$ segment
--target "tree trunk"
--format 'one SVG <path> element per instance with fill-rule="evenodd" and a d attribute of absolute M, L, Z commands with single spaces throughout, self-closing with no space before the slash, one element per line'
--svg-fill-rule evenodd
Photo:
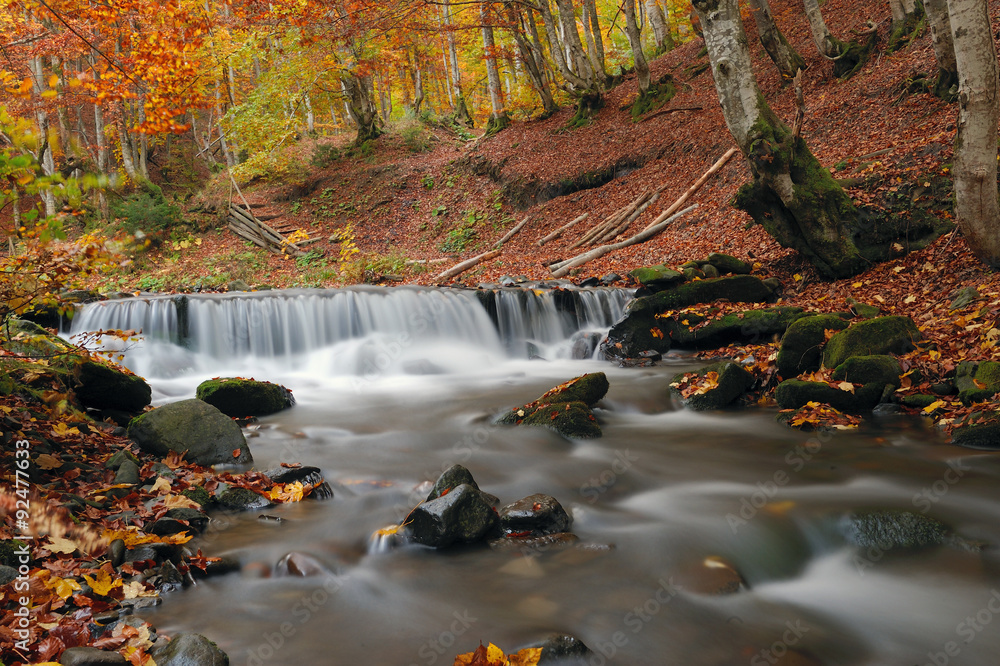
<path fill-rule="evenodd" d="M 104 115 L 100 102 L 95 101 L 94 106 L 95 133 L 97 148 L 96 164 L 99 175 L 106 176 L 108 172 L 108 155 L 105 131 Z M 107 199 L 103 188 L 96 188 L 97 193 L 98 207 L 102 219 L 106 221 L 110 219 Z"/>
<path fill-rule="evenodd" d="M 588 48 L 588 53 L 591 65 L 596 77 L 602 84 L 606 84 L 610 79 L 606 72 L 605 63 L 605 53 L 597 9 L 596 0 L 583 0 L 582 4 L 583 10 L 583 22 Z"/>
<path fill-rule="evenodd" d="M 486 64 L 489 94 L 491 102 L 491 115 L 487 125 L 487 132 L 491 134 L 502 130 L 510 123 L 504 108 L 500 81 L 496 58 L 496 50 L 493 29 L 486 4 L 482 4 L 481 8 L 482 34 Z"/>
<path fill-rule="evenodd" d="M 578 32 L 575 14 L 575 10 L 572 0 L 556 0 L 564 38 L 564 45 L 567 49 L 569 56 L 567 60 L 573 67 L 579 78 L 584 84 L 581 89 L 588 91 L 596 91 L 598 88 L 596 75 L 585 51 Z"/>
<path fill-rule="evenodd" d="M 656 0 L 644 0 L 644 6 L 652 28 L 657 48 L 656 53 L 661 54 L 670 51 L 676 46 L 672 36 L 663 11 Z"/>
<path fill-rule="evenodd" d="M 795 135 L 773 112 L 764 100 L 753 76 L 749 49 L 736 0 L 695 0 L 694 5 L 700 20 L 724 117 L 731 132 L 750 165 L 755 181 L 740 190 L 736 202 L 784 246 L 795 248 L 808 258 L 824 277 L 837 278 L 853 275 L 869 267 L 851 238 L 859 216 L 850 199 L 811 153 L 803 140 Z"/>
<path fill-rule="evenodd" d="M 36 158 L 45 175 L 50 176 L 56 172 L 51 142 L 49 140 L 49 126 L 48 115 L 40 103 L 46 86 L 42 56 L 34 56 L 29 61 L 29 69 L 31 73 L 33 92 L 37 103 L 36 120 L 38 127 L 38 147 Z M 54 194 L 50 189 L 46 189 L 40 195 L 44 204 L 46 216 L 54 216 L 56 212 L 56 203 Z"/>
<path fill-rule="evenodd" d="M 346 101 L 347 109 L 351 117 L 357 125 L 357 133 L 354 145 L 359 146 L 365 142 L 376 138 L 382 134 L 382 129 L 379 122 L 379 114 L 373 99 L 371 76 L 362 77 L 352 74 L 345 73 L 341 80 L 347 97 Z"/>
<path fill-rule="evenodd" d="M 577 74 L 576 63 L 567 59 L 566 54 L 567 50 L 560 38 L 560 33 L 556 25 L 548 0 L 539 0 L 539 9 L 543 19 L 550 46 L 550 51 L 559 71 L 573 92 L 583 92 L 589 90 L 592 85 L 585 78 Z"/>
<path fill-rule="evenodd" d="M 814 42 L 820 54 L 825 57 L 831 59 L 837 58 L 841 53 L 841 43 L 830 32 L 826 25 L 819 7 L 818 0 L 802 0 L 810 26 Z"/>
<path fill-rule="evenodd" d="M 762 45 L 770 58 L 777 67 L 781 75 L 783 81 L 791 80 L 800 69 L 806 70 L 806 62 L 788 42 L 775 24 L 768 0 L 748 0 L 750 5 Z"/>
<path fill-rule="evenodd" d="M 457 52 L 457 41 L 453 25 L 454 21 L 449 0 L 443 0 L 443 8 L 445 24 L 447 28 L 448 59 L 450 64 L 455 95 L 454 114 L 455 122 L 470 127 L 474 127 L 474 122 L 469 112 L 462 86 L 461 72 Z"/>
<path fill-rule="evenodd" d="M 892 22 L 888 44 L 887 51 L 892 52 L 907 45 L 917 33 L 921 26 L 921 21 L 924 15 L 923 5 L 911 0 L 890 0 L 890 6 L 892 17 Z"/>
<path fill-rule="evenodd" d="M 645 95 L 649 92 L 650 84 L 650 74 L 649 67 L 643 52 L 640 32 L 636 17 L 635 0 L 624 0 L 622 7 L 626 20 L 626 31 L 633 54 L 635 70 L 637 75 L 639 95 Z"/>
<path fill-rule="evenodd" d="M 820 54 L 824 57 L 833 61 L 833 74 L 839 78 L 848 78 L 858 71 L 867 61 L 874 47 L 878 37 L 877 30 L 869 31 L 866 43 L 848 42 L 842 42 L 832 35 L 826 25 L 819 7 L 818 0 L 802 0 L 808 18 L 814 41 Z"/>
<path fill-rule="evenodd" d="M 1000 268 L 1000 202 L 997 189 L 997 130 L 1000 113 L 998 102 L 998 74 L 997 57 L 986 3 L 981 0 L 947 0 L 959 79 L 959 117 L 954 149 L 955 205 L 956 218 L 973 253 L 986 264 L 994 268 Z"/>
<path fill-rule="evenodd" d="M 930 26 L 931 39 L 939 69 L 937 80 L 933 89 L 933 94 L 946 101 L 953 102 L 957 98 L 958 80 L 958 72 L 947 0 L 924 0 L 924 6 Z"/>
<path fill-rule="evenodd" d="M 553 96 L 545 76 L 545 64 L 531 44 L 525 32 L 524 18 L 519 7 L 515 2 L 504 2 L 506 19 L 511 26 L 511 32 L 516 44 L 525 69 L 532 83 L 542 102 L 543 108 L 543 117 L 550 117 L 557 109 Z"/>

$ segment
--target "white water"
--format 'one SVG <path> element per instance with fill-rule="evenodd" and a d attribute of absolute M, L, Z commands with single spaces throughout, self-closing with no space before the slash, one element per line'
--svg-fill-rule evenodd
<path fill-rule="evenodd" d="M 146 341 L 128 354 L 128 363 L 151 381 L 158 402 L 190 397 L 203 377 L 239 374 L 278 381 L 294 389 L 298 404 L 247 431 L 258 469 L 292 461 L 321 467 L 336 491 L 334 500 L 276 507 L 284 523 L 261 523 L 254 514 L 220 517 L 219 530 L 192 543 L 207 553 L 236 555 L 247 569 L 173 595 L 144 616 L 166 632 L 199 631 L 219 642 L 237 664 L 450 664 L 455 656 L 489 640 L 511 651 L 558 631 L 572 633 L 610 657 L 596 656 L 589 664 L 771 664 L 790 647 L 802 650 L 823 664 L 860 665 L 995 664 L 1000 642 L 993 590 L 1000 590 L 1000 563 L 995 546 L 979 554 L 941 548 L 887 555 L 848 548 L 835 527 L 843 512 L 878 507 L 927 510 L 965 536 L 1000 544 L 1000 457 L 953 448 L 915 421 L 876 422 L 860 432 L 819 438 L 777 426 L 769 412 L 698 414 L 677 410 L 666 394 L 672 373 L 692 367 L 691 361 L 671 357 L 662 368 L 622 369 L 594 360 L 569 360 L 575 329 L 606 329 L 626 298 L 618 292 L 583 298 L 581 303 L 607 302 L 608 316 L 570 316 L 555 308 L 553 292 L 504 292 L 497 302 L 497 327 L 471 291 L 351 290 L 190 299 L 187 336 L 166 298 L 90 306 L 74 321 L 74 328 L 144 328 Z M 482 487 L 509 502 L 537 491 L 553 495 L 572 513 L 581 541 L 616 546 L 610 552 L 561 551 L 530 556 L 472 548 L 438 553 L 417 546 L 371 553 L 369 535 L 403 518 L 421 494 L 414 490 L 454 462 L 468 466 Z M 580 373 L 607 371 L 612 389 L 597 411 L 605 437 L 571 442 L 545 430 L 491 427 L 494 415 Z M 722 557 L 742 572 L 750 590 L 724 597 L 699 594 L 687 582 L 686 571 L 707 557 Z M 257 578 L 253 566 L 268 568 L 293 549 L 312 554 L 336 573 L 323 579 Z M 662 581 L 670 579 L 685 588 L 663 605 L 655 599 Z M 543 359 L 528 361 L 529 340 Z"/>

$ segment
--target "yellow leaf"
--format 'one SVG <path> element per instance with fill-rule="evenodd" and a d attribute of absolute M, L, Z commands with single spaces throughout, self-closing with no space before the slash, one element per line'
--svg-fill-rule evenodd
<path fill-rule="evenodd" d="M 510 666 L 536 666 L 540 660 L 542 652 L 542 648 L 525 648 L 509 656 L 509 662 Z"/>
<path fill-rule="evenodd" d="M 852 286 L 854 288 L 859 288 L 863 286 L 863 283 L 860 281 L 853 283 Z"/>
<path fill-rule="evenodd" d="M 49 77 L 48 83 L 49 87 L 54 88 L 58 87 L 59 79 L 57 75 L 54 74 Z"/>
<path fill-rule="evenodd" d="M 187 508 L 200 509 L 200 505 L 184 495 L 168 495 L 165 500 L 165 504 L 167 508 Z"/>
<path fill-rule="evenodd" d="M 80 434 L 80 431 L 75 427 L 70 427 L 64 422 L 61 421 L 56 423 L 52 430 L 52 433 L 57 436 L 64 436 Z"/>
<path fill-rule="evenodd" d="M 885 299 L 881 296 L 876 294 L 874 297 L 874 299 L 881 303 L 885 303 Z"/>
<path fill-rule="evenodd" d="M 946 402 L 942 400 L 937 400 L 923 409 L 923 413 L 930 414 L 940 408 L 946 405 Z"/>
<path fill-rule="evenodd" d="M 56 457 L 48 454 L 41 454 L 35 459 L 35 464 L 40 468 L 44 470 L 49 470 L 56 469 L 62 466 L 62 461 Z"/>
<path fill-rule="evenodd" d="M 76 580 L 65 578 L 55 577 L 45 581 L 45 586 L 64 600 L 72 596 L 74 591 L 81 591 L 81 587 Z"/>
<path fill-rule="evenodd" d="M 93 589 L 94 593 L 100 596 L 106 596 L 114 589 L 122 586 L 123 582 L 120 578 L 115 578 L 105 570 L 101 569 L 96 571 L 96 577 L 92 577 L 87 574 L 83 574 L 83 578 L 87 581 L 88 585 Z"/>
<path fill-rule="evenodd" d="M 158 477 L 156 482 L 154 483 L 149 492 L 155 495 L 162 495 L 170 492 L 171 488 L 171 484 L 165 477 Z"/>
<path fill-rule="evenodd" d="M 277 485 L 272 488 L 268 495 L 271 500 L 285 503 L 290 502 L 296 502 L 301 501 L 304 497 L 304 488 L 302 482 L 296 481 L 297 482 L 287 484 L 283 486 Z"/>
<path fill-rule="evenodd" d="M 506 656 L 502 650 L 494 644 L 490 643 L 487 648 L 487 659 L 490 663 L 496 661 L 503 665 L 506 661 Z"/>
<path fill-rule="evenodd" d="M 61 537 L 53 536 L 49 536 L 50 545 L 46 545 L 46 549 L 53 553 L 60 553 L 71 554 L 77 550 L 78 544 L 72 540 Z"/>
<path fill-rule="evenodd" d="M 853 394 L 855 391 L 855 387 L 853 383 L 845 381 L 838 383 L 837 388 L 843 391 L 849 392 Z"/>
<path fill-rule="evenodd" d="M 910 304 L 916 301 L 917 300 L 915 296 L 913 295 L 909 295 L 904 301 L 905 304 Z"/>
<path fill-rule="evenodd" d="M 801 281 L 803 278 L 804 277 L 800 274 L 794 274 L 793 276 L 793 280 L 796 282 Z"/>

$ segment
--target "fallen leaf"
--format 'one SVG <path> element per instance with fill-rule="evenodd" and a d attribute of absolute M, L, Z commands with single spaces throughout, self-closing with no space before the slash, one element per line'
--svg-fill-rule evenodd
<path fill-rule="evenodd" d="M 57 457 L 47 454 L 40 454 L 35 460 L 36 466 L 44 470 L 49 470 L 56 469 L 62 466 L 62 461 Z"/>
<path fill-rule="evenodd" d="M 160 495 L 171 492 L 171 484 L 165 477 L 158 477 L 156 481 L 150 489 L 150 494 Z"/>
<path fill-rule="evenodd" d="M 853 394 L 855 391 L 855 387 L 853 383 L 845 381 L 838 383 L 836 387 L 842 391 L 849 392 Z"/>
<path fill-rule="evenodd" d="M 200 505 L 184 495 L 168 495 L 165 499 L 164 503 L 167 508 L 187 508 L 200 509 Z"/>
<path fill-rule="evenodd" d="M 106 596 L 114 589 L 123 585 L 122 579 L 113 577 L 110 573 L 102 569 L 96 571 L 96 577 L 92 577 L 87 574 L 83 574 L 83 578 L 87 581 L 88 585 L 93 589 L 94 593 L 100 596 Z"/>
<path fill-rule="evenodd" d="M 72 540 L 56 536 L 49 536 L 50 545 L 46 546 L 46 549 L 53 553 L 59 553 L 72 554 L 78 549 L 79 545 Z"/>

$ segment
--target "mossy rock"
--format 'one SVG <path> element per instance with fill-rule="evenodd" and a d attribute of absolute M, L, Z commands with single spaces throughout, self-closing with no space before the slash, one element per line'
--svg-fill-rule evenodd
<path fill-rule="evenodd" d="M 128 427 L 128 436 L 144 450 L 155 455 L 165 456 L 172 452 L 186 452 L 187 461 L 206 466 L 217 464 L 251 464 L 253 459 L 242 431 L 238 425 L 216 408 L 198 399 L 189 399 L 165 405 L 141 415 L 132 420 Z"/>
<path fill-rule="evenodd" d="M 902 369 L 899 363 L 894 357 L 885 355 L 851 357 L 836 367 L 833 374 L 834 379 L 840 381 L 847 381 L 857 384 L 870 384 L 891 385 L 895 388 L 899 388 Z"/>
<path fill-rule="evenodd" d="M 822 358 L 822 348 L 826 341 L 825 330 L 835 330 L 840 331 L 848 327 L 849 323 L 839 316 L 832 314 L 822 314 L 799 318 L 788 327 L 782 339 L 777 359 L 778 371 L 782 377 L 791 378 L 805 372 L 817 371 L 820 367 Z"/>
<path fill-rule="evenodd" d="M 668 311 L 724 299 L 731 302 L 754 303 L 767 301 L 772 297 L 773 291 L 755 276 L 733 276 L 714 279 L 685 282 L 665 291 L 637 298 L 631 302 L 622 318 L 612 327 L 602 348 L 607 358 L 635 358 L 646 350 L 665 353 L 671 349 L 671 342 L 668 336 L 662 335 L 661 322 L 656 316 Z"/>
<path fill-rule="evenodd" d="M 1000 450 L 1000 421 L 991 423 L 968 426 L 957 428 L 952 435 L 952 444 L 976 450 Z"/>
<path fill-rule="evenodd" d="M 665 265 L 660 265 L 637 268 L 629 273 L 637 282 L 651 291 L 656 292 L 667 288 L 676 283 L 682 282 L 687 278 L 681 273 L 672 269 Z"/>
<path fill-rule="evenodd" d="M 75 348 L 63 339 L 51 334 L 45 329 L 31 321 L 11 317 L 0 330 L 0 335 L 4 336 L 3 347 L 16 354 L 44 357 L 60 354 L 66 354 L 74 352 Z"/>
<path fill-rule="evenodd" d="M 524 416 L 517 425 L 540 426 L 549 428 L 570 439 L 589 439 L 601 437 L 603 433 L 592 411 L 584 402 L 562 402 L 554 404 L 543 404 Z"/>
<path fill-rule="evenodd" d="M 900 399 L 900 403 L 907 407 L 921 410 L 929 406 L 938 400 L 939 400 L 938 396 L 926 394 L 916 394 L 912 395 L 904 396 Z"/>
<path fill-rule="evenodd" d="M 231 417 L 260 416 L 274 413 L 292 406 L 294 402 L 291 392 L 283 386 L 269 382 L 238 378 L 211 379 L 201 383 L 196 389 L 196 397 L 215 407 L 225 414 Z"/>
<path fill-rule="evenodd" d="M 966 362 L 960 363 L 956 371 L 955 385 L 959 390 L 958 398 L 966 405 L 988 400 L 1000 391 L 1000 363 L 993 361 L 986 361 L 981 363 Z"/>
<path fill-rule="evenodd" d="M 883 550 L 900 549 L 908 549 L 945 544 L 950 540 L 950 529 L 942 523 L 927 516 L 904 510 L 872 510 L 849 514 L 842 519 L 840 527 L 843 534 L 848 543 L 861 548 L 878 548 Z"/>
<path fill-rule="evenodd" d="M 264 496 L 246 488 L 238 487 L 232 487 L 227 489 L 218 496 L 217 501 L 218 505 L 225 509 L 233 511 L 247 511 L 273 507 L 273 503 Z"/>
<path fill-rule="evenodd" d="M 707 263 L 713 266 L 722 274 L 728 274 L 747 275 L 751 273 L 752 269 L 751 265 L 731 255 L 720 253 L 711 253 L 707 258 Z"/>
<path fill-rule="evenodd" d="M 138 412 L 151 403 L 151 387 L 140 377 L 127 373 L 115 366 L 88 360 L 79 364 L 76 377 L 80 383 L 75 389 L 76 396 L 83 405 L 97 409 L 109 409 L 130 412 Z"/>
<path fill-rule="evenodd" d="M 722 409 L 732 404 L 748 390 L 753 384 L 754 378 L 745 368 L 732 361 L 722 361 L 700 369 L 697 373 L 703 377 L 712 372 L 717 373 L 717 386 L 704 393 L 691 395 L 684 400 L 684 406 L 694 411 L 705 411 Z M 679 374 L 674 377 L 674 382 L 680 382 L 683 378 L 683 374 Z M 680 397 L 679 391 L 671 386 L 671 392 Z"/>
<path fill-rule="evenodd" d="M 181 491 L 182 495 L 202 506 L 207 506 L 213 503 L 213 499 L 206 489 L 201 486 L 194 486 Z"/>
<path fill-rule="evenodd" d="M 590 408 L 605 396 L 610 386 L 605 373 L 599 372 L 586 374 L 568 381 L 546 392 L 535 401 L 539 403 L 583 402 Z"/>
<path fill-rule="evenodd" d="M 698 326 L 704 321 L 703 317 L 695 315 L 685 315 L 688 325 L 673 319 L 660 319 L 660 328 L 670 339 L 672 346 L 680 348 L 709 349 L 719 348 L 733 343 L 748 344 L 755 344 L 769 341 L 772 337 L 782 335 L 793 322 L 804 316 L 802 309 L 797 307 L 778 307 L 731 313 L 703 326 Z"/>
<path fill-rule="evenodd" d="M 881 309 L 876 306 L 862 303 L 852 298 L 848 298 L 847 302 L 850 307 L 851 314 L 862 319 L 873 319 L 879 317 L 881 314 Z"/>
<path fill-rule="evenodd" d="M 776 390 L 775 398 L 781 409 L 797 409 L 811 402 L 827 404 L 841 412 L 858 414 L 870 411 L 879 403 L 885 386 L 881 384 L 869 384 L 856 388 L 854 392 L 845 391 L 822 382 L 812 382 L 790 379 L 781 383 Z"/>
<path fill-rule="evenodd" d="M 824 367 L 835 368 L 851 357 L 890 354 L 904 354 L 915 349 L 914 342 L 921 339 L 921 335 L 915 324 L 908 316 L 890 316 L 871 319 L 856 323 L 849 328 L 833 336 L 827 343 L 822 355 Z"/>

